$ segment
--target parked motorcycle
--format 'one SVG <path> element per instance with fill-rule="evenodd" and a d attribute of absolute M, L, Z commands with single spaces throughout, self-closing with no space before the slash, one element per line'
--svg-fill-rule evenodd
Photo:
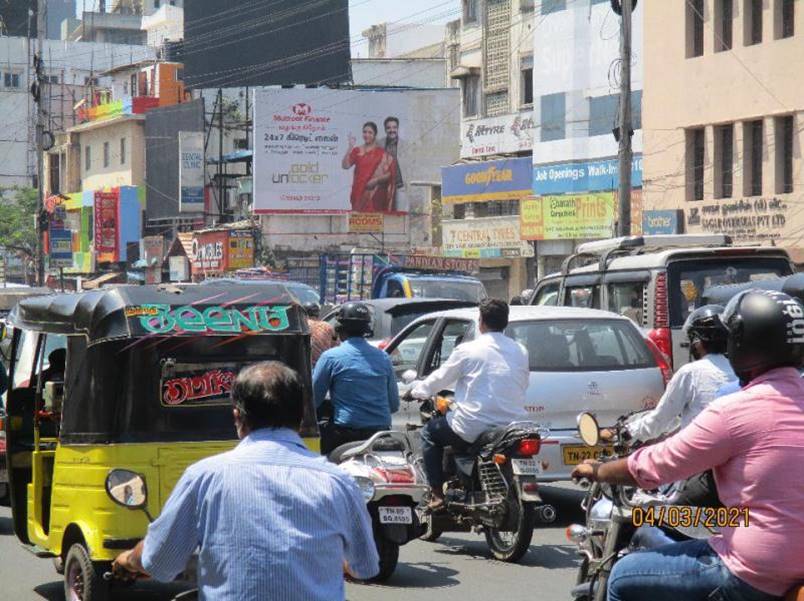
<path fill-rule="evenodd" d="M 516 562 L 525 554 L 531 543 L 534 527 L 540 523 L 552 523 L 556 518 L 555 508 L 541 500 L 537 478 L 541 471 L 541 464 L 536 457 L 541 449 L 541 442 L 548 434 L 547 430 L 532 422 L 519 422 L 484 432 L 473 445 L 460 453 L 448 447 L 444 454 L 444 471 L 446 478 L 444 489 L 445 504 L 443 509 L 422 515 L 425 531 L 423 540 L 436 541 L 443 532 L 452 531 L 463 532 L 482 530 L 493 556 L 500 561 Z M 447 411 L 451 401 L 448 397 L 441 396 L 422 402 L 420 411 L 423 423 Z M 419 453 L 417 457 L 418 468 L 423 474 L 423 461 Z M 422 426 L 408 425 L 409 429 L 416 429 Z"/>
<path fill-rule="evenodd" d="M 355 478 L 363 493 L 372 519 L 374 536 L 380 560 L 380 571 L 370 582 L 386 581 L 394 572 L 398 561 L 400 546 L 418 538 L 424 531 L 416 509 L 425 498 L 428 488 L 413 464 L 413 450 L 405 433 L 385 430 L 376 434 L 364 442 L 350 443 L 337 448 L 330 455 L 330 459 Z"/>

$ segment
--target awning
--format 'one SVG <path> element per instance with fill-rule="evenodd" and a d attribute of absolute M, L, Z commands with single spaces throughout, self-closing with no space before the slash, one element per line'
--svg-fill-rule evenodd
<path fill-rule="evenodd" d="M 220 162 L 217 157 L 207 159 L 207 164 L 229 163 L 246 162 L 251 162 L 253 153 L 252 150 L 240 150 L 222 155 Z"/>
<path fill-rule="evenodd" d="M 462 65 L 457 65 L 449 74 L 450 79 L 463 79 L 472 76 L 480 74 L 480 67 L 470 67 Z"/>

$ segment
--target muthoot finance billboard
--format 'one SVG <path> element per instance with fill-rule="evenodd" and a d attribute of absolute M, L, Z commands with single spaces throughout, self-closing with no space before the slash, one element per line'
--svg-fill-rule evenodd
<path fill-rule="evenodd" d="M 428 156 L 438 116 L 433 110 L 432 117 L 414 110 L 412 102 L 423 92 L 373 92 L 367 91 L 295 88 L 258 90 L 255 94 L 254 157 L 254 211 L 259 214 L 282 213 L 346 214 L 352 212 L 364 214 L 401 214 L 409 211 L 409 183 L 422 177 L 416 174 L 422 160 Z"/>

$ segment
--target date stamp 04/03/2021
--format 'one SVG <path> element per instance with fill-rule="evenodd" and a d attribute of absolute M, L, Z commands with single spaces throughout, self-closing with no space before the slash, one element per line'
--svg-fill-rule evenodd
<path fill-rule="evenodd" d="M 648 526 L 664 526 L 672 528 L 690 528 L 703 527 L 711 529 L 720 528 L 732 528 L 749 525 L 750 520 L 749 507 L 723 507 L 717 508 L 678 506 L 649 506 L 632 508 L 632 522 L 635 527 Z"/>

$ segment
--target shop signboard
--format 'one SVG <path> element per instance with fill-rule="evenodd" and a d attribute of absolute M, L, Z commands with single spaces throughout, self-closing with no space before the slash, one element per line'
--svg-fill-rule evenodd
<path fill-rule="evenodd" d="M 63 228 L 51 227 L 49 231 L 49 240 L 50 244 L 49 255 L 49 263 L 51 268 L 71 268 L 73 264 L 72 232 Z"/>
<path fill-rule="evenodd" d="M 616 194 L 611 192 L 575 195 L 547 196 L 522 201 L 520 206 L 521 236 L 523 240 L 592 239 L 610 237 L 613 233 L 615 214 Z"/>
<path fill-rule="evenodd" d="M 535 124 L 533 111 L 523 111 L 517 114 L 471 120 L 462 119 L 461 132 L 461 158 L 469 158 L 490 155 L 532 150 L 534 134 L 537 130 Z"/>
<path fill-rule="evenodd" d="M 94 245 L 98 263 L 119 261 L 119 189 L 111 191 L 95 191 L 94 196 Z"/>
<path fill-rule="evenodd" d="M 192 245 L 193 272 L 203 273 L 212 272 L 223 272 L 225 269 L 225 254 L 228 238 L 228 231 L 212 231 L 210 232 L 200 232 L 194 235 Z"/>
<path fill-rule="evenodd" d="M 381 213 L 353 213 L 349 214 L 349 233 L 379 233 L 383 232 L 384 224 L 384 215 Z"/>
<path fill-rule="evenodd" d="M 643 214 L 643 224 L 642 233 L 645 235 L 669 235 L 682 233 L 683 227 L 683 210 L 646 210 Z"/>
<path fill-rule="evenodd" d="M 546 165 L 540 164 L 533 166 L 532 181 L 533 194 L 539 196 L 616 190 L 619 185 L 619 162 L 617 158 L 610 158 L 602 160 L 566 162 Z M 634 156 L 632 164 L 632 188 L 642 188 L 642 154 Z"/>
<path fill-rule="evenodd" d="M 509 200 L 522 198 L 531 195 L 531 160 L 529 156 L 491 161 L 474 162 L 442 168 L 442 203 L 483 202 L 497 200 Z"/>
<path fill-rule="evenodd" d="M 233 271 L 239 269 L 254 267 L 255 256 L 254 233 L 250 230 L 231 230 L 229 233 L 226 267 L 226 271 Z"/>
<path fill-rule="evenodd" d="M 520 233 L 520 220 L 516 217 L 488 218 L 442 221 L 443 235 L 443 247 L 445 255 L 452 256 L 466 256 L 480 258 L 509 257 L 513 256 L 522 257 L 533 256 L 533 250 L 531 245 L 522 241 Z"/>

